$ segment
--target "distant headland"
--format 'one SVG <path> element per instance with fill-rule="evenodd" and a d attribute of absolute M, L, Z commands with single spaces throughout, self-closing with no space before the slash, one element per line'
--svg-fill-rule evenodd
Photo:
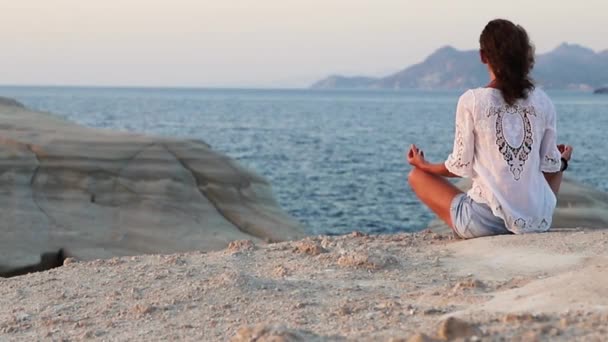
<path fill-rule="evenodd" d="M 310 88 L 317 89 L 461 89 L 477 87 L 487 83 L 487 72 L 484 65 L 480 64 L 477 50 L 461 51 L 448 45 L 437 50 L 420 63 L 413 65 L 393 74 L 378 78 L 357 76 L 353 77 L 333 75 L 314 83 Z M 537 83 L 545 88 L 592 91 L 608 84 L 608 49 L 598 53 L 591 49 L 575 44 L 564 43 L 548 53 L 537 55 L 533 76 Z M 602 92 L 607 89 L 597 89 Z"/>

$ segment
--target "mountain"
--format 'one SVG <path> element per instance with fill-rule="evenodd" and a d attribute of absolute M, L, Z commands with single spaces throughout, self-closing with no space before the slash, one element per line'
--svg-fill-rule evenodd
<path fill-rule="evenodd" d="M 363 77 L 347 77 L 334 75 L 313 84 L 310 88 L 319 89 L 369 88 L 392 89 L 460 89 L 476 87 L 486 84 L 488 80 L 487 69 L 480 61 L 478 50 L 461 51 L 447 45 L 437 50 L 420 63 L 408 67 L 394 74 L 379 78 Z M 532 74 L 537 83 L 547 88 L 564 89 L 583 89 L 587 90 L 600 87 L 608 84 L 608 50 L 597 53 L 590 49 L 579 45 L 564 43 L 548 53 L 537 55 L 536 64 Z"/>
<path fill-rule="evenodd" d="M 377 83 L 377 88 L 389 88 L 393 89 L 414 88 L 425 89 L 448 88 L 466 88 L 479 83 L 479 81 L 487 77 L 487 72 L 485 68 L 479 61 L 479 56 L 477 51 L 460 51 L 449 46 L 441 48 L 427 58 L 423 62 L 407 68 L 395 74 L 382 78 Z"/>
<path fill-rule="evenodd" d="M 588 89 L 595 88 L 608 84 L 608 53 L 596 53 L 592 50 L 578 45 L 564 43 L 551 52 L 538 56 L 537 63 L 534 73 L 535 78 L 547 88 L 584 88 Z"/>

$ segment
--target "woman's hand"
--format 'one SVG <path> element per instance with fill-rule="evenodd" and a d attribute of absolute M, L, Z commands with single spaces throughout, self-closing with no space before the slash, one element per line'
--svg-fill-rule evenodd
<path fill-rule="evenodd" d="M 415 145 L 411 145 L 406 155 L 408 163 L 414 167 L 419 169 L 427 173 L 433 174 L 438 176 L 447 177 L 460 177 L 460 176 L 453 174 L 446 168 L 445 163 L 433 164 L 426 161 L 424 157 L 424 152 Z"/>
<path fill-rule="evenodd" d="M 561 154 L 561 157 L 568 161 L 570 160 L 573 152 L 573 146 L 561 144 L 557 146 L 557 147 Z"/>
<path fill-rule="evenodd" d="M 407 160 L 409 164 L 415 167 L 422 168 L 427 165 L 427 162 L 424 157 L 424 152 L 421 150 L 415 145 L 411 145 L 409 150 L 407 154 Z"/>

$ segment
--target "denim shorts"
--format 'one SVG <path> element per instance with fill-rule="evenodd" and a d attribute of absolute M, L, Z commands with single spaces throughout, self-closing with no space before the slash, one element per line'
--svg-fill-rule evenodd
<path fill-rule="evenodd" d="M 450 209 L 450 213 L 454 228 L 455 233 L 460 237 L 464 239 L 469 239 L 479 237 L 495 235 L 512 234 L 506 227 L 504 220 L 494 215 L 490 208 L 487 205 L 473 201 L 467 194 L 464 193 L 456 195 L 452 201 Z"/>

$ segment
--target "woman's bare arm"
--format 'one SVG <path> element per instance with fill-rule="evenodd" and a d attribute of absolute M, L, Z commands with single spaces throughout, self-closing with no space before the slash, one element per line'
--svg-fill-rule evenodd
<path fill-rule="evenodd" d="M 559 191 L 563 176 L 563 172 L 559 171 L 561 172 L 551 173 L 547 173 L 543 172 L 543 174 L 550 187 L 556 196 L 557 196 Z"/>
<path fill-rule="evenodd" d="M 449 171 L 446 167 L 444 163 L 434 164 L 430 163 L 426 163 L 421 169 L 426 172 L 444 177 L 455 178 L 460 178 L 460 176 L 454 174 Z"/>

